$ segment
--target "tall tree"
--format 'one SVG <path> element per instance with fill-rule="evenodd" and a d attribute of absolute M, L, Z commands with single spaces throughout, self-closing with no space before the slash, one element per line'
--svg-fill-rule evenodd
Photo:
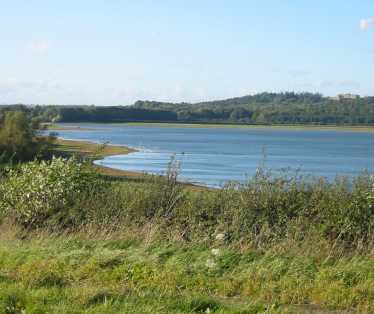
<path fill-rule="evenodd" d="M 42 135 L 46 129 L 45 125 L 41 125 L 39 119 L 34 119 L 32 120 L 21 111 L 10 111 L 12 112 L 7 112 L 0 117 L 0 156 L 2 156 L 4 161 L 12 160 L 14 162 L 22 162 L 31 160 L 38 156 L 42 158 L 48 158 L 49 153 L 56 138 L 57 133 L 50 133 L 49 136 L 42 136 Z"/>

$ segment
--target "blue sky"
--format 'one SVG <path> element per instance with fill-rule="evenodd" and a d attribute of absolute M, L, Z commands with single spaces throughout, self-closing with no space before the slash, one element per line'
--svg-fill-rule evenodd
<path fill-rule="evenodd" d="M 286 91 L 322 93 L 326 96 L 334 96 L 340 92 L 374 96 L 374 1 L 267 0 L 263 1 L 225 0 L 172 0 L 103 1 L 99 0 L 29 1 L 5 1 L 1 8 L 0 47 L 0 103 L 130 105 L 137 100 L 152 100 L 172 102 L 196 102 L 230 98 L 263 92 L 277 92 Z"/>

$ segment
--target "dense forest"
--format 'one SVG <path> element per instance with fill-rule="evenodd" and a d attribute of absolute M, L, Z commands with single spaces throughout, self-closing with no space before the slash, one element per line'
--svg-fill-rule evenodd
<path fill-rule="evenodd" d="M 131 106 L 55 106 L 21 105 L 1 106 L 0 112 L 20 110 L 32 118 L 38 117 L 45 122 L 168 122 L 193 123 L 223 123 L 246 124 L 280 124 L 331 125 L 374 125 L 374 97 L 367 97 L 355 99 L 349 99 L 333 100 L 318 93 L 296 93 L 292 92 L 280 93 L 269 93 L 265 92 L 256 95 L 233 98 L 225 100 L 195 103 L 173 103 L 150 101 L 137 101 Z"/>

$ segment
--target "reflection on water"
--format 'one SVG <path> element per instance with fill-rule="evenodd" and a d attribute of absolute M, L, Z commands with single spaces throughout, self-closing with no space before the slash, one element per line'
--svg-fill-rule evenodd
<path fill-rule="evenodd" d="M 355 176 L 366 167 L 373 172 L 374 140 L 374 133 L 339 131 L 275 130 L 240 130 L 218 129 L 119 126 L 115 126 L 111 130 L 109 126 L 85 125 L 83 127 L 95 127 L 103 130 L 73 130 L 59 131 L 60 137 L 64 139 L 81 140 L 100 143 L 108 142 L 113 145 L 129 146 L 140 151 L 126 155 L 106 157 L 101 163 L 105 166 L 139 172 L 158 173 L 165 172 L 170 156 L 174 153 L 179 154 L 184 153 L 180 178 L 196 182 L 204 182 L 210 186 L 226 180 L 244 180 L 246 172 L 250 177 L 254 174 L 264 148 L 267 158 L 266 165 L 275 169 L 290 167 L 292 171 L 302 164 L 302 170 L 313 171 L 319 176 L 327 175 L 331 181 L 336 173 Z"/>

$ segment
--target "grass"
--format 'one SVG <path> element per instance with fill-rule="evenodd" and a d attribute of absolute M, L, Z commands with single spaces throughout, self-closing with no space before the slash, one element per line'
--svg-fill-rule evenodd
<path fill-rule="evenodd" d="M 101 144 L 93 143 L 82 141 L 72 141 L 68 140 L 56 139 L 56 144 L 53 150 L 53 154 L 57 157 L 61 157 L 68 158 L 77 155 L 81 159 L 87 159 L 92 158 L 99 159 L 114 155 L 119 155 L 131 153 L 137 150 L 122 146 L 107 145 L 103 150 L 98 153 L 97 152 L 102 146 Z M 124 179 L 138 180 L 142 178 L 142 174 L 134 172 L 116 169 L 103 166 L 99 165 L 93 165 L 93 167 L 98 169 L 98 171 L 104 175 L 113 177 L 117 179 Z"/>
<path fill-rule="evenodd" d="M 268 313 L 374 313 L 374 190 L 367 172 L 351 181 L 346 177 L 337 177 L 334 183 L 329 183 L 326 178 L 316 178 L 298 172 L 264 172 L 261 163 L 255 176 L 242 183 L 228 182 L 218 190 L 187 191 L 177 181 L 180 164 L 172 159 L 164 176 L 147 176 L 138 181 L 124 180 L 112 181 L 87 169 L 89 174 L 75 176 L 69 167 L 57 176 L 53 172 L 48 177 L 49 183 L 42 189 L 24 192 L 16 187 L 26 184 L 22 172 L 12 176 L 5 172 L 0 178 L 0 195 L 2 204 L 0 212 L 0 312 L 8 313 Z M 67 186 L 66 193 L 60 192 L 61 201 L 55 198 L 53 204 L 43 196 L 58 186 Z M 37 167 L 32 167 L 36 178 L 42 182 L 47 173 L 44 166 L 40 177 Z M 73 184 L 79 189 L 68 189 Z"/>
<path fill-rule="evenodd" d="M 8 313 L 21 313 L 21 309 L 29 313 L 197 313 L 308 313 L 312 309 L 317 309 L 319 313 L 338 313 L 340 309 L 359 307 L 361 313 L 371 313 L 373 301 L 372 289 L 374 281 L 373 269 L 374 261 L 368 258 L 346 257 L 339 260 L 317 261 L 312 257 L 270 250 L 266 252 L 248 247 L 240 249 L 224 243 L 207 244 L 183 244 L 176 238 L 167 243 L 158 240 L 151 228 L 146 231 L 125 229 L 115 233 L 87 228 L 73 234 L 55 234 L 47 231 L 31 233 L 9 226 L 1 230 L 0 254 L 1 258 L 0 309 L 14 309 Z M 224 254 L 218 257 L 212 257 L 211 248 L 220 246 Z M 329 304 L 330 308 L 308 306 L 300 307 L 294 304 Z M 215 258 L 216 264 L 214 268 L 207 267 L 206 260 Z M 290 309 L 280 304 L 293 305 Z"/>
<path fill-rule="evenodd" d="M 103 145 L 84 141 L 71 141 L 67 140 L 57 139 L 56 142 L 56 146 L 53 153 L 57 156 L 70 157 L 76 155 L 81 158 L 91 158 L 95 156 L 95 152 Z M 101 158 L 112 155 L 119 155 L 131 153 L 137 151 L 128 147 L 108 145 L 99 153 Z"/>

